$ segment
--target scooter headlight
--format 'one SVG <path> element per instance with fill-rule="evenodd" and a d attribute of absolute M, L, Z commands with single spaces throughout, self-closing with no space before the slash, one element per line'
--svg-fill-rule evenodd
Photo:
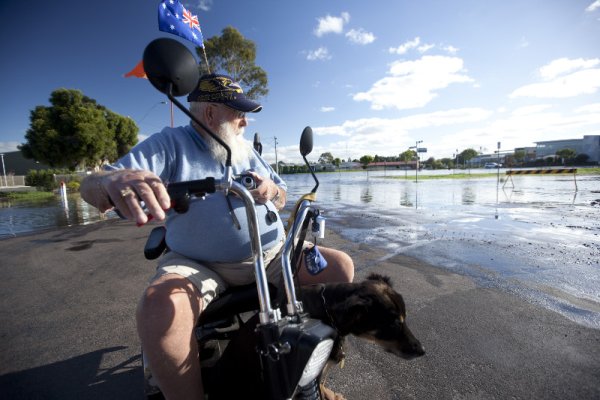
<path fill-rule="evenodd" d="M 304 369 L 298 384 L 301 387 L 305 386 L 319 375 L 328 359 L 333 347 L 334 341 L 331 339 L 325 339 L 319 343 L 313 351 Z"/>

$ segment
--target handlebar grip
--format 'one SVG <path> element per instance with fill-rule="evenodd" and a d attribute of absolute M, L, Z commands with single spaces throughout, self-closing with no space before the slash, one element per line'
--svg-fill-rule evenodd
<path fill-rule="evenodd" d="M 203 179 L 190 181 L 172 183 L 168 184 L 167 191 L 170 196 L 176 195 L 180 195 L 184 193 L 191 195 L 200 195 L 208 193 L 214 193 L 216 190 L 215 179 L 212 177 Z"/>
<path fill-rule="evenodd" d="M 212 176 L 204 179 L 190 181 L 171 183 L 167 186 L 167 191 L 172 201 L 172 208 L 179 213 L 184 213 L 188 211 L 190 195 L 202 196 L 208 193 L 214 193 L 216 190 L 215 180 Z"/>

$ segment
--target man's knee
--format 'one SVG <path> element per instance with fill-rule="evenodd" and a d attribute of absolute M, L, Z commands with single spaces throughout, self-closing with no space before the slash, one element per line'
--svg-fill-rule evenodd
<path fill-rule="evenodd" d="M 338 266 L 341 281 L 352 282 L 354 277 L 354 264 L 352 259 L 347 253 L 340 251 L 336 250 L 336 259 Z"/>
<path fill-rule="evenodd" d="M 152 326 L 157 329 L 162 330 L 167 330 L 170 324 L 178 318 L 185 318 L 194 323 L 200 313 L 202 301 L 197 290 L 187 279 L 177 275 L 172 274 L 170 275 L 165 275 L 154 282 L 146 289 L 141 298 L 136 313 L 138 327 L 143 329 Z"/>

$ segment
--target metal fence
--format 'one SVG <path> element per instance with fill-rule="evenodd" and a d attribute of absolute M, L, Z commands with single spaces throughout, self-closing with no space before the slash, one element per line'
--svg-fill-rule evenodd
<path fill-rule="evenodd" d="M 6 187 L 25 186 L 25 176 L 23 175 L 15 175 L 10 174 L 6 175 L 0 176 L 0 187 Z"/>

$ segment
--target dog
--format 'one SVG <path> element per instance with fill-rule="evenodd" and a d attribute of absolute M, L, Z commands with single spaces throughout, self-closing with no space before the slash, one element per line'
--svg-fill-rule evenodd
<path fill-rule="evenodd" d="M 350 334 L 377 344 L 386 351 L 394 354 L 404 359 L 410 359 L 425 355 L 425 350 L 423 346 L 410 330 L 406 322 L 406 310 L 403 297 L 393 289 L 391 281 L 389 277 L 376 274 L 370 274 L 365 281 L 357 283 L 337 283 L 305 285 L 298 292 L 298 297 L 302 302 L 303 308 L 310 316 L 334 327 L 342 338 Z M 333 356 L 334 361 L 341 361 L 344 357 L 343 352 Z"/>

